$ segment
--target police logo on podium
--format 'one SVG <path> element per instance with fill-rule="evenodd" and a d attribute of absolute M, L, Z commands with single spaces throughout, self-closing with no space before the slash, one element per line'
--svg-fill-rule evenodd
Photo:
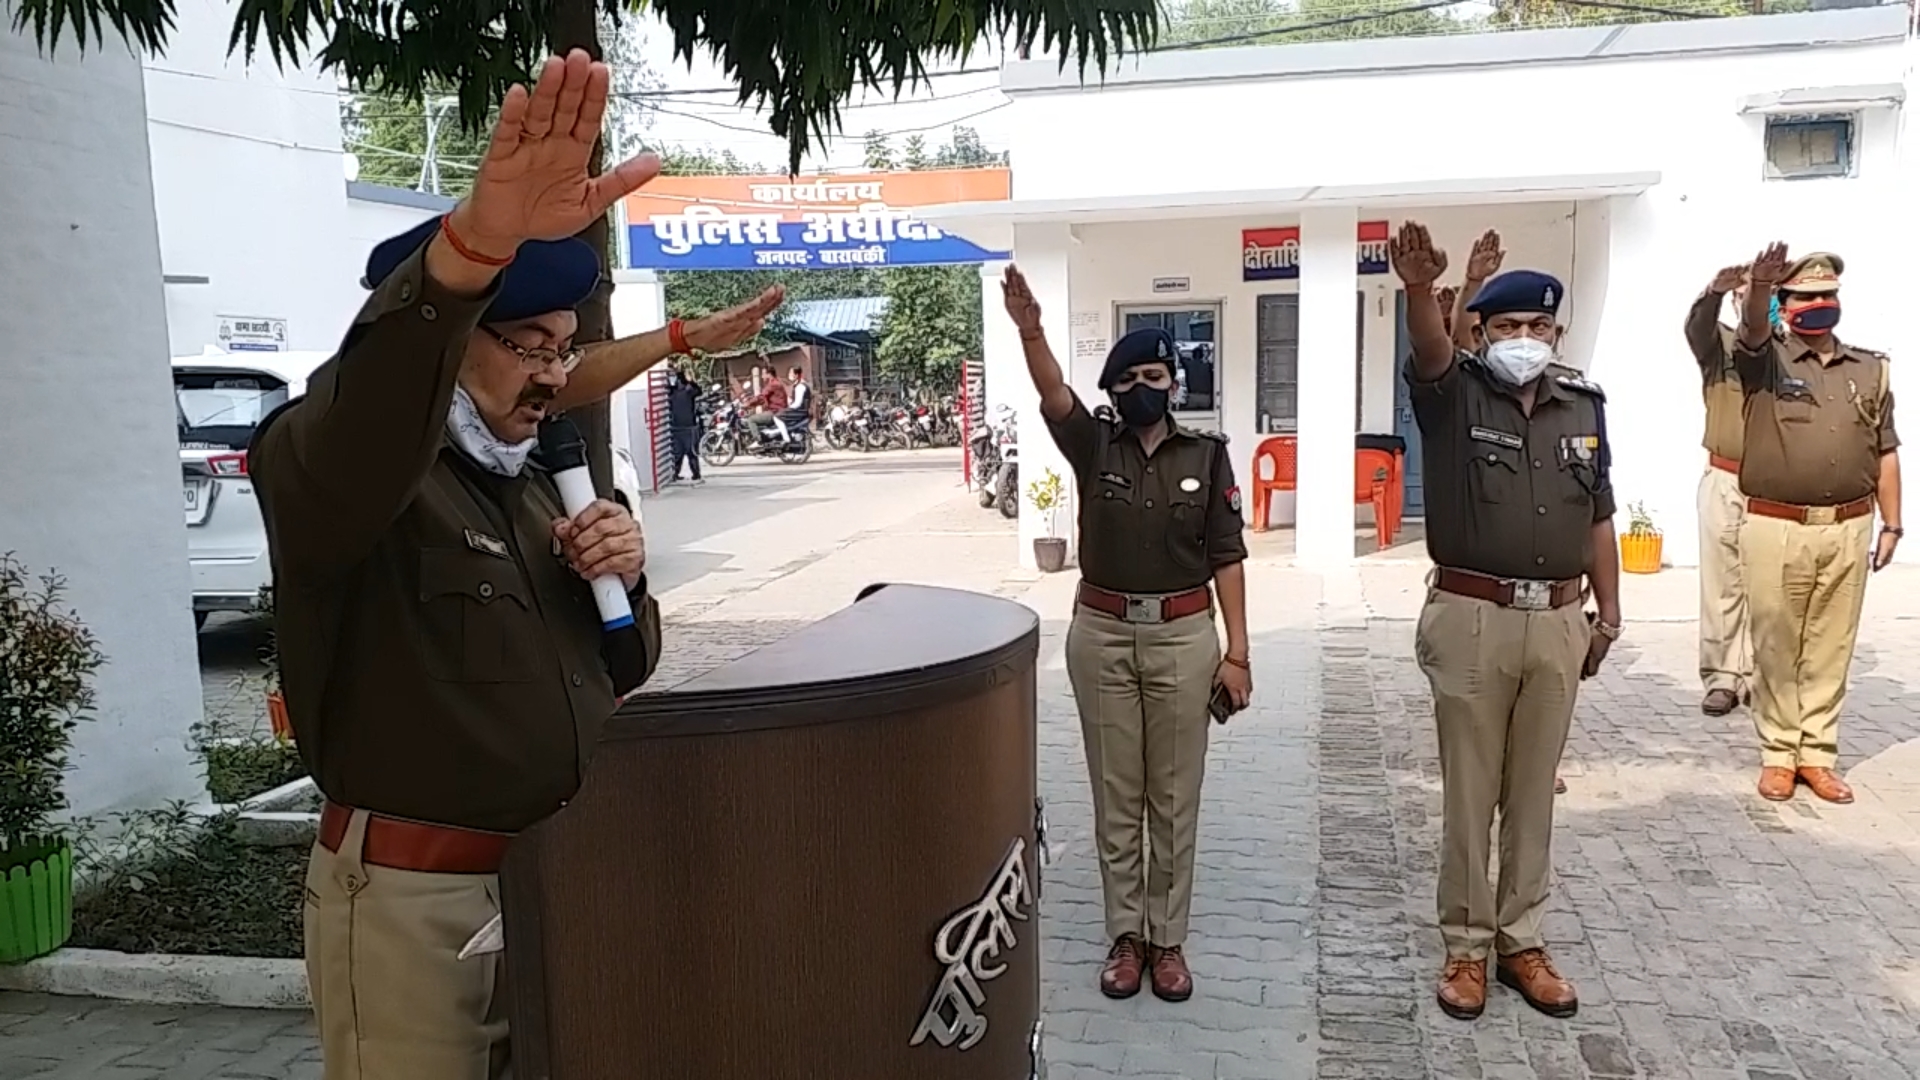
<path fill-rule="evenodd" d="M 1034 897 L 1025 857 L 1027 846 L 1024 838 L 1016 838 L 983 897 L 950 917 L 934 935 L 934 958 L 945 967 L 925 1012 L 909 1043 L 916 1047 L 931 1037 L 938 1045 L 966 1050 L 978 1044 L 987 1032 L 988 1021 L 983 1011 L 987 999 L 983 985 L 1006 973 L 1007 964 L 995 962 L 1003 951 L 1018 947 L 1013 924 L 1029 920 Z"/>

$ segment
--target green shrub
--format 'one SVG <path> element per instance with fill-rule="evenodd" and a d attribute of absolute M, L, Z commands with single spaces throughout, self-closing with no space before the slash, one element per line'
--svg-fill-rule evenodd
<path fill-rule="evenodd" d="M 301 957 L 306 847 L 262 847 L 240 842 L 232 815 L 200 821 L 182 803 L 161 810 L 117 816 L 112 855 L 105 858 L 96 844 L 81 843 L 79 858 L 90 883 L 75 905 L 73 946 L 129 952 L 296 958 Z"/>
<path fill-rule="evenodd" d="M 61 778 L 68 766 L 73 731 L 88 715 L 94 699 L 90 680 L 106 661 L 89 629 L 62 602 L 64 583 L 56 574 L 34 579 L 11 554 L 0 554 L 0 845 L 22 851 L 26 838 L 51 833 L 54 817 L 67 806 Z"/>
<path fill-rule="evenodd" d="M 207 788 L 212 799 L 218 803 L 237 803 L 290 782 L 306 774 L 304 763 L 294 745 L 273 740 L 248 739 L 243 741 L 204 743 L 200 748 L 205 763 Z"/>

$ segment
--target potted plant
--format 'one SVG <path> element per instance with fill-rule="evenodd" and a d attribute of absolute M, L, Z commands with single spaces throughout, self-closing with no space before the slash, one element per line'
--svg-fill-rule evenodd
<path fill-rule="evenodd" d="M 273 587 L 269 584 L 261 587 L 255 599 L 254 610 L 268 618 L 270 625 L 267 643 L 260 654 L 265 670 L 264 682 L 270 727 L 273 738 L 283 744 L 290 742 L 293 734 L 281 688 L 277 649 L 277 636 L 271 625 L 274 614 L 274 600 Z"/>
<path fill-rule="evenodd" d="M 1629 573 L 1649 574 L 1656 573 L 1662 568 L 1663 535 L 1656 527 L 1653 519 L 1642 502 L 1629 505 L 1629 526 L 1627 532 L 1620 537 L 1621 569 Z"/>
<path fill-rule="evenodd" d="M 1040 570 L 1047 573 L 1058 572 L 1065 567 L 1067 540 L 1055 536 L 1055 516 L 1064 499 L 1064 487 L 1061 477 L 1049 468 L 1041 478 L 1029 485 L 1028 499 L 1046 523 L 1047 536 L 1033 540 L 1036 563 Z"/>
<path fill-rule="evenodd" d="M 72 841 L 55 826 L 54 817 L 67 806 L 61 778 L 68 765 L 73 729 L 88 716 L 93 702 L 91 679 L 105 659 L 89 629 L 62 602 L 64 582 L 53 574 L 35 580 L 11 554 L 0 555 L 0 963 L 20 962 L 45 955 L 65 944 L 72 932 Z"/>

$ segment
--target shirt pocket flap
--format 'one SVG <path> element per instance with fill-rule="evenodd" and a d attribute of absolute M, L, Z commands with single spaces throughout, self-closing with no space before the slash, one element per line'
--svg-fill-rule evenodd
<path fill-rule="evenodd" d="M 420 561 L 420 599 L 424 602 L 451 595 L 463 596 L 480 604 L 488 604 L 499 598 L 511 598 L 523 608 L 528 606 L 526 591 L 517 566 L 507 559 L 466 549 L 442 548 L 422 549 Z"/>

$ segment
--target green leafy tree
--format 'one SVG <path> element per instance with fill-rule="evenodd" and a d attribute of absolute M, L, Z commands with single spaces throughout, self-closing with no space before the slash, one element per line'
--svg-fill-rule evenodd
<path fill-rule="evenodd" d="M 871 170 L 882 171 L 890 171 L 896 167 L 895 157 L 888 135 L 877 130 L 869 130 L 863 137 L 863 154 L 865 167 Z"/>
<path fill-rule="evenodd" d="M 1438 10 L 1402 11 L 1414 5 L 1413 0 L 1180 0 L 1168 5 L 1167 24 L 1160 38 L 1162 44 L 1229 46 L 1443 33 L 1463 29 L 1463 24 Z"/>
<path fill-rule="evenodd" d="M 652 13 L 671 32 L 676 60 L 706 53 L 738 86 L 737 102 L 765 116 L 771 132 L 787 141 L 789 172 L 797 172 L 808 149 L 840 132 L 842 104 L 862 88 L 902 90 L 927 83 L 929 64 L 965 59 L 984 42 L 998 39 L 1023 56 L 1035 49 L 1102 74 L 1121 51 L 1151 47 L 1160 25 L 1159 0 L 884 0 L 828 6 L 773 0 L 362 0 L 237 0 L 231 45 L 251 61 L 263 50 L 278 62 L 317 59 L 357 90 L 419 101 L 436 87 L 452 87 L 463 126 L 479 132 L 510 84 L 524 81 L 547 54 L 575 48 L 602 56 L 601 17 Z M 174 24 L 174 0 L 11 0 L 16 25 L 32 35 L 44 51 L 68 37 L 83 50 L 104 46 L 110 31 L 144 53 L 163 53 Z M 610 422 L 605 403 L 577 410 L 597 488 L 611 490 Z M 601 287 L 580 308 L 578 342 L 590 343 L 611 337 L 610 277 L 603 274 Z M 579 235 L 607 259 L 610 221 L 603 216 Z M 593 172 L 605 163 L 596 151 Z"/>

